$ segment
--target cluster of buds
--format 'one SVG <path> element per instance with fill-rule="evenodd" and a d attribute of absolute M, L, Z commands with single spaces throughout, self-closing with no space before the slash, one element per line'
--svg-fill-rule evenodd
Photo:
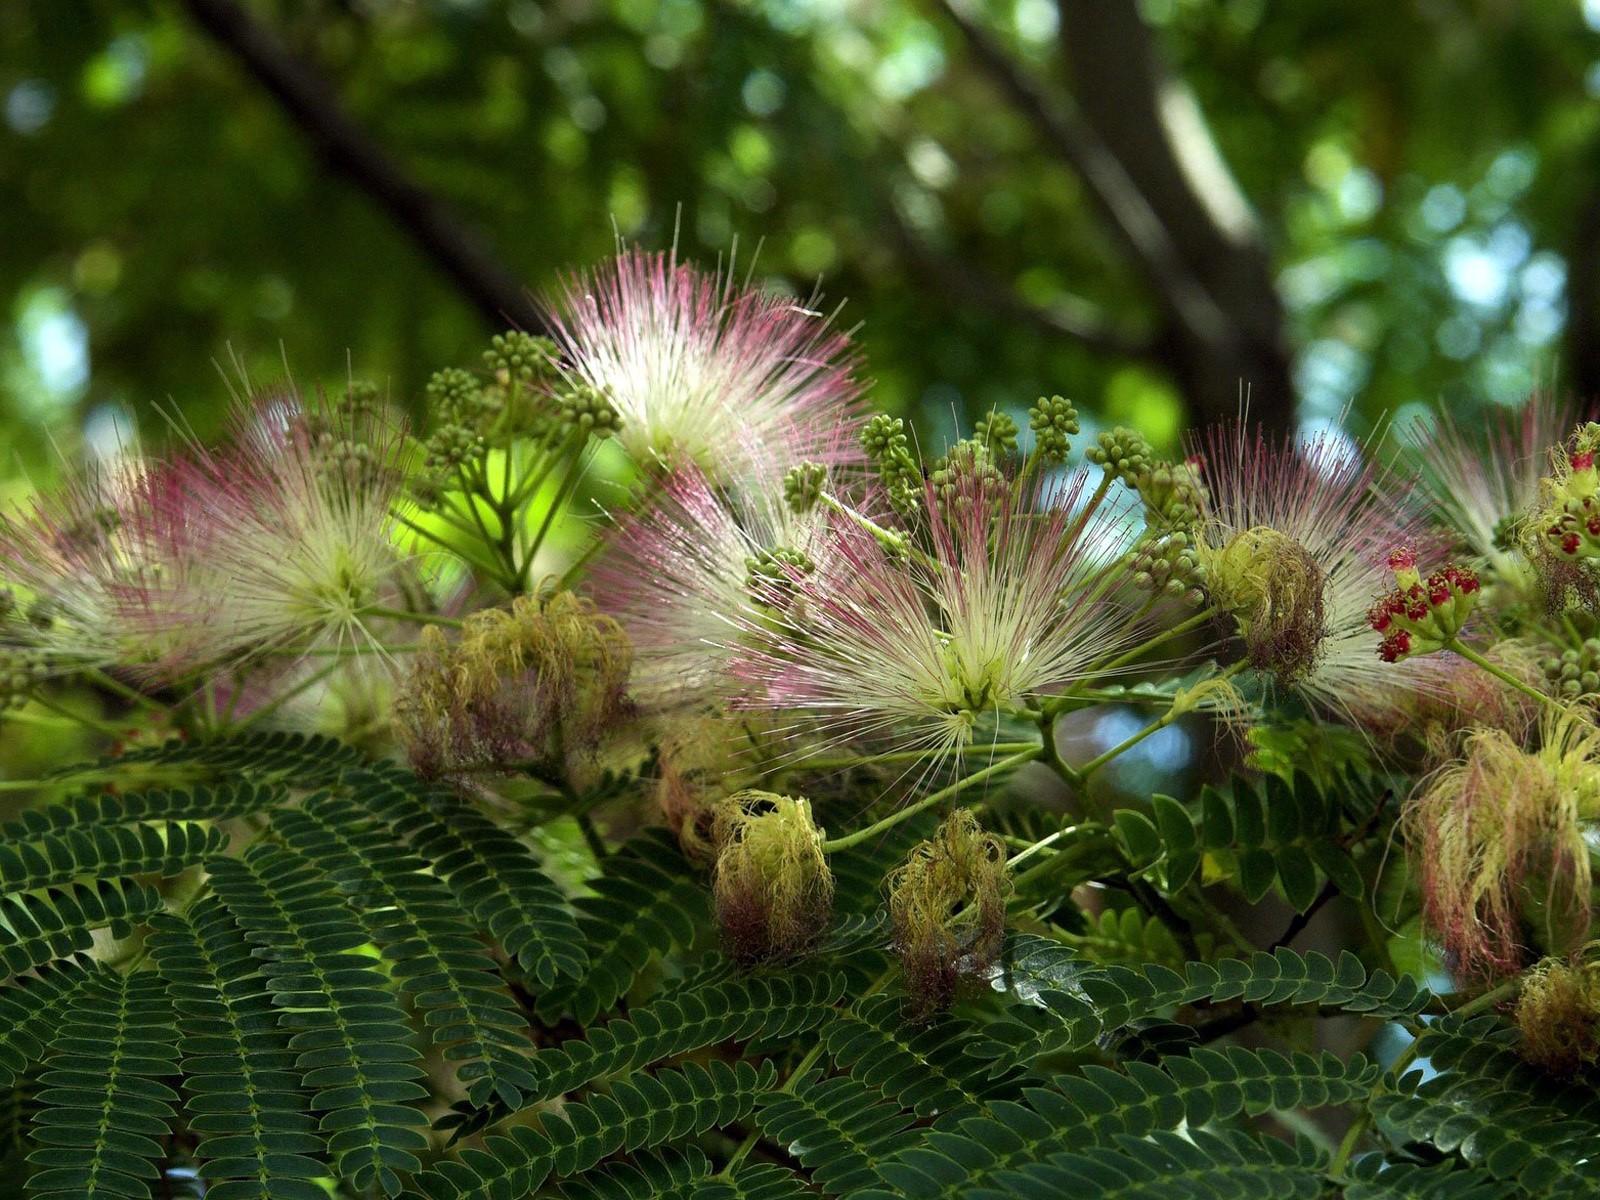
<path fill-rule="evenodd" d="M 814 822 L 808 799 L 751 790 L 728 797 L 718 809 L 713 827 L 718 851 L 712 875 L 717 915 L 734 959 L 744 965 L 787 960 L 811 950 L 832 915 L 834 881 L 822 849 L 823 832 Z"/>
<path fill-rule="evenodd" d="M 1207 493 L 1199 460 L 1192 458 L 1178 463 L 1160 461 L 1152 463 L 1131 478 L 1131 484 L 1144 503 L 1147 525 L 1153 528 L 1190 529 L 1200 522 L 1207 503 Z"/>
<path fill-rule="evenodd" d="M 1423 579 L 1418 571 L 1415 551 L 1402 548 L 1390 553 L 1387 563 L 1395 575 L 1396 589 L 1373 606 L 1368 616 L 1372 629 L 1383 637 L 1378 652 L 1383 661 L 1393 663 L 1414 655 L 1428 654 L 1452 645 L 1481 598 L 1478 576 L 1469 569 L 1450 565 Z"/>
<path fill-rule="evenodd" d="M 409 678 L 394 704 L 394 719 L 416 769 L 425 776 L 460 775 L 476 770 L 509 770 L 519 765 L 536 765 L 559 771 L 569 771 L 578 755 L 594 755 L 604 736 L 629 710 L 626 691 L 631 665 L 631 649 L 620 625 L 568 591 L 544 597 L 518 597 L 509 609 L 488 610 L 468 616 L 458 642 L 450 646 L 436 626 L 425 629 Z"/>
<path fill-rule="evenodd" d="M 1542 505 L 1533 521 L 1544 545 L 1567 559 L 1600 557 L 1600 472 L 1596 465 L 1596 454 L 1600 449 L 1600 424 L 1589 423 L 1577 432 L 1563 455 L 1557 458 L 1555 474 L 1541 482 Z"/>
<path fill-rule="evenodd" d="M 876 468 L 888 499 L 897 511 L 907 515 L 917 509 L 923 494 L 923 477 L 919 466 L 911 451 L 903 420 L 882 413 L 872 417 L 863 428 L 861 442 L 863 451 Z"/>
<path fill-rule="evenodd" d="M 790 468 L 784 476 L 783 489 L 785 503 L 791 512 L 797 516 L 805 516 L 819 502 L 828 484 L 829 471 L 825 464 L 813 461 L 804 461 Z"/>
<path fill-rule="evenodd" d="M 1121 480 L 1131 487 L 1136 486 L 1138 478 L 1156 461 L 1147 440 L 1137 431 L 1120 427 L 1098 434 L 1096 445 L 1086 450 L 1086 457 L 1092 463 L 1102 466 L 1108 475 Z"/>
<path fill-rule="evenodd" d="M 1070 401 L 1057 394 L 1040 400 L 1029 409 L 1030 429 L 1034 436 L 1034 456 L 1043 462 L 1055 466 L 1064 464 L 1070 452 L 1070 438 L 1080 433 L 1080 424 L 1077 411 Z"/>
<path fill-rule="evenodd" d="M 992 409 L 986 416 L 979 420 L 974 430 L 972 440 L 984 448 L 991 459 L 998 459 L 1017 452 L 1020 429 L 1014 419 L 1006 413 Z"/>
<path fill-rule="evenodd" d="M 448 367 L 433 374 L 426 387 L 427 407 L 435 427 L 426 444 L 425 474 L 417 489 L 424 503 L 436 500 L 460 467 L 518 439 L 530 438 L 552 447 L 577 439 L 614 434 L 621 424 L 614 406 L 595 387 L 564 378 L 554 342 L 515 331 L 495 336 L 482 357 L 482 373 Z"/>
<path fill-rule="evenodd" d="M 1177 529 L 1161 534 L 1151 532 L 1142 537 L 1129 553 L 1128 566 L 1136 586 L 1183 599 L 1192 604 L 1203 603 L 1204 575 L 1193 538 L 1185 529 Z"/>
<path fill-rule="evenodd" d="M 24 647 L 2 647 L 0 651 L 0 709 L 19 708 L 26 704 L 29 697 L 37 688 L 49 679 L 51 672 L 47 655 L 41 650 Z"/>
<path fill-rule="evenodd" d="M 1565 699 L 1585 699 L 1592 702 L 1600 699 L 1600 638 L 1591 637 L 1584 640 L 1578 648 L 1570 648 L 1549 656 L 1542 664 L 1543 673 L 1552 690 Z"/>
<path fill-rule="evenodd" d="M 1005 479 L 985 441 L 979 437 L 957 441 L 945 456 L 938 460 L 928 478 L 928 486 L 941 514 L 948 518 L 963 515 L 976 504 L 992 507 L 1000 502 L 1006 486 Z"/>
<path fill-rule="evenodd" d="M 907 862 L 889 879 L 890 910 L 895 946 L 905 971 L 915 1015 L 923 1018 L 947 1007 L 953 999 L 961 978 L 982 975 L 997 961 L 1005 934 L 1005 899 L 1009 890 L 1004 843 L 983 829 L 969 809 L 957 809 L 932 837 L 913 849 Z"/>

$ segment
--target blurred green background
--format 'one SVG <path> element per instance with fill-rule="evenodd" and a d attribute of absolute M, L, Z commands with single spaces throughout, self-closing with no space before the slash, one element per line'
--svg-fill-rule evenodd
<path fill-rule="evenodd" d="M 8 490 L 178 412 L 203 433 L 216 425 L 228 393 L 217 367 L 235 353 L 253 378 L 376 379 L 413 407 L 432 369 L 471 362 L 503 311 L 531 320 L 521 289 L 545 290 L 564 266 L 593 264 L 623 238 L 713 262 L 733 252 L 761 278 L 807 296 L 818 284 L 862 339 L 878 405 L 913 416 L 927 440 L 995 404 L 1019 412 L 1039 393 L 1064 392 L 1098 421 L 1135 423 L 1170 446 L 1183 424 L 1232 414 L 1247 384 L 1254 413 L 1283 429 L 1345 421 L 1359 435 L 1383 412 L 1515 403 L 1536 385 L 1600 394 L 1600 0 L 1360 0 L 1272 4 L 1260 0 L 818 0 L 5 0 L 0 3 L 0 438 Z"/>

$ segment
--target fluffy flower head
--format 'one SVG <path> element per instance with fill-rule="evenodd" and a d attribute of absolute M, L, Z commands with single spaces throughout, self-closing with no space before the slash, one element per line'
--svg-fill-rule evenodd
<path fill-rule="evenodd" d="M 1088 519 L 1079 512 L 1084 481 L 995 486 L 987 474 L 972 474 L 949 495 L 927 484 L 921 521 L 903 535 L 844 518 L 834 523 L 829 569 L 810 575 L 794 572 L 786 584 L 802 601 L 777 620 L 746 623 L 746 672 L 758 687 L 753 702 L 777 708 L 809 710 L 847 734 L 898 731 L 935 750 L 950 750 L 968 741 L 981 716 L 1021 707 L 1082 680 L 1088 671 L 1143 640 L 1151 626 L 1135 616 L 1132 598 L 1104 575 L 1117 552 L 1115 514 L 1104 507 Z"/>
<path fill-rule="evenodd" d="M 1431 552 L 1423 516 L 1402 508 L 1400 483 L 1337 434 L 1324 433 L 1297 444 L 1279 444 L 1239 426 L 1215 430 L 1192 450 L 1205 466 L 1204 516 L 1198 527 L 1200 560 L 1209 573 L 1222 568 L 1212 586 L 1214 599 L 1242 619 L 1240 629 L 1255 660 L 1261 628 L 1293 652 L 1283 654 L 1278 676 L 1318 705 L 1367 723 L 1393 712 L 1405 693 L 1435 688 L 1441 670 L 1436 659 L 1420 659 L 1386 669 L 1373 652 L 1369 613 L 1374 599 L 1393 584 L 1386 558 L 1396 544 L 1418 545 Z M 1259 656 L 1267 659 L 1271 641 Z"/>
<path fill-rule="evenodd" d="M 1574 709 L 1542 721 L 1539 749 L 1529 751 L 1502 729 L 1481 729 L 1467 737 L 1463 756 L 1434 775 L 1406 811 L 1408 839 L 1421 877 L 1425 916 L 1455 960 L 1470 972 L 1487 973 L 1514 971 L 1522 963 L 1522 920 L 1530 905 L 1529 883 L 1544 884 L 1549 915 L 1582 931 L 1589 919 L 1590 866 L 1582 825 L 1600 816 L 1600 730 Z"/>
<path fill-rule="evenodd" d="M 573 276 L 551 306 L 553 332 L 571 378 L 605 396 L 620 418 L 619 439 L 636 461 L 648 467 L 696 465 L 720 476 L 729 458 L 752 436 L 760 443 L 786 438 L 790 461 L 822 458 L 834 430 L 851 412 L 860 394 L 847 339 L 820 314 L 786 297 L 738 287 L 727 273 L 709 274 L 666 255 L 633 249 L 588 274 Z"/>

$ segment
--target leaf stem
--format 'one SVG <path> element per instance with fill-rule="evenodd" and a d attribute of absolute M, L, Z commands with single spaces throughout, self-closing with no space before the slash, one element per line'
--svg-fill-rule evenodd
<path fill-rule="evenodd" d="M 1022 765 L 1038 757 L 1041 750 L 1030 746 L 1027 750 L 1014 754 L 900 809 L 881 820 L 856 832 L 834 839 L 825 840 L 820 847 L 824 853 L 831 853 L 858 845 L 939 803 L 959 794 L 961 788 Z"/>
<path fill-rule="evenodd" d="M 1559 711 L 1563 711 L 1563 706 L 1554 698 L 1517 678 L 1484 656 L 1466 646 L 1457 638 L 1448 643 L 1445 648 L 1465 658 L 1509 686 L 1537 701 L 1549 705 Z"/>

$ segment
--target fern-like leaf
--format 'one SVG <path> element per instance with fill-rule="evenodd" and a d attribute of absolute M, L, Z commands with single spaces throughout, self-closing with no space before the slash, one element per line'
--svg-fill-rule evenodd
<path fill-rule="evenodd" d="M 577 923 L 559 892 L 542 872 L 529 849 L 443 788 L 432 788 L 398 770 L 352 776 L 354 803 L 384 820 L 441 879 L 475 920 L 501 943 L 528 976 L 548 989 L 562 976 L 576 977 L 586 969 Z"/>
<path fill-rule="evenodd" d="M 91 884 L 74 883 L 66 887 L 53 887 L 41 892 L 14 893 L 0 898 L 0 964 L 7 974 L 15 974 L 91 948 L 94 929 L 108 927 L 115 938 L 128 937 L 134 924 L 143 921 L 162 908 L 161 896 L 153 889 L 133 881 L 100 879 Z"/>
<path fill-rule="evenodd" d="M 54 1054 L 42 1076 L 38 1101 L 44 1106 L 35 1123 L 34 1139 L 43 1145 L 28 1157 L 39 1169 L 28 1183 L 33 1200 L 94 1200 L 101 1197 L 143 1197 L 151 1194 L 147 1181 L 157 1179 L 166 1152 L 159 1139 L 168 1135 L 178 1095 L 161 1080 L 178 1073 L 177 1030 L 164 981 L 149 971 L 124 976 L 102 968 L 69 999 L 50 1047 Z"/>
<path fill-rule="evenodd" d="M 1381 1155 L 1371 1154 L 1353 1164 L 1343 1188 L 1343 1200 L 1498 1200 L 1504 1193 L 1504 1184 L 1480 1171 L 1447 1163 L 1428 1166 L 1406 1162 L 1386 1162 Z"/>
<path fill-rule="evenodd" d="M 566 1011 L 585 1026 L 628 991 L 646 965 L 658 954 L 691 947 L 706 916 L 705 888 L 669 837 L 659 830 L 643 834 L 605 860 L 603 873 L 589 884 L 596 894 L 577 900 L 578 926 L 588 950 L 588 968 L 579 981 L 543 997 L 538 1010 L 542 1019 L 553 1020 Z"/>
<path fill-rule="evenodd" d="M 811 1183 L 829 1194 L 838 1195 L 881 1182 L 875 1165 L 888 1155 L 918 1141 L 914 1115 L 848 1075 L 822 1079 L 817 1072 L 807 1072 L 783 1090 L 763 1098 L 756 1121 L 767 1136 L 782 1145 L 811 1172 Z"/>
<path fill-rule="evenodd" d="M 1236 1048 L 1200 1048 L 1185 1056 L 1169 1056 L 1157 1066 L 1139 1062 L 1125 1063 L 1125 1073 L 1093 1065 L 1074 1075 L 1058 1075 L 1048 1087 L 1027 1087 L 1018 1102 L 995 1101 L 987 1115 L 942 1117 L 919 1145 L 879 1164 L 878 1171 L 894 1189 L 893 1196 L 918 1200 L 959 1200 L 1034 1162 L 1092 1144 L 1114 1145 L 1121 1139 L 1143 1137 L 1184 1125 L 1193 1128 L 1269 1111 L 1343 1104 L 1366 1098 L 1379 1075 L 1379 1067 L 1358 1054 L 1347 1062 L 1325 1052 L 1321 1057 Z M 890 1192 L 863 1193 L 858 1200 L 884 1200 Z"/>
<path fill-rule="evenodd" d="M 326 1192 L 312 1181 L 329 1172 L 320 1161 L 324 1146 L 295 1068 L 296 1060 L 250 943 L 221 903 L 211 898 L 195 904 L 186 916 L 162 915 L 154 919 L 149 945 L 160 975 L 167 980 L 182 1025 L 187 1126 L 199 1138 L 195 1153 L 203 1160 L 208 1200 L 326 1200 Z"/>
<path fill-rule="evenodd" d="M 491 1196 L 498 1200 L 519 1200 L 541 1186 L 550 1175 L 569 1176 L 585 1172 L 608 1155 L 645 1149 L 747 1118 L 759 1096 L 770 1089 L 777 1073 L 769 1061 L 759 1069 L 745 1061 L 733 1066 L 714 1060 L 707 1068 L 692 1063 L 681 1069 L 639 1074 L 615 1085 L 609 1095 L 595 1095 L 588 1103 L 567 1105 L 559 1115 L 546 1115 L 539 1129 L 521 1125 L 485 1140 L 483 1149 L 463 1150 L 459 1161 L 447 1161 L 416 1177 L 415 1188 L 429 1200 L 465 1200 Z"/>
<path fill-rule="evenodd" d="M 455 1061 L 473 1107 L 482 1107 L 496 1097 L 511 1110 L 522 1107 L 537 1085 L 528 1056 L 532 1048 L 525 1035 L 527 1023 L 446 885 L 427 871 L 427 864 L 394 842 L 388 829 L 371 818 L 353 799 L 322 792 L 308 799 L 301 809 L 285 809 L 274 816 L 274 826 L 292 848 L 318 865 L 343 893 L 383 951 L 397 983 L 424 1016 L 424 1024 L 447 1061 Z"/>
<path fill-rule="evenodd" d="M 29 891 L 87 876 L 157 875 L 170 878 L 197 864 L 226 845 L 227 834 L 213 826 L 171 821 L 160 824 L 100 825 L 72 828 L 23 841 L 0 842 L 0 891 Z"/>
<path fill-rule="evenodd" d="M 418 1170 L 416 1154 L 427 1142 L 415 1127 L 425 1123 L 422 1114 L 405 1102 L 426 1097 L 404 1014 L 371 956 L 356 952 L 368 942 L 368 936 L 321 876 L 301 856 L 274 847 L 254 847 L 243 859 L 216 859 L 211 865 L 213 888 L 260 954 L 282 1027 L 295 1031 L 290 1041 L 302 1086 L 314 1090 L 313 1107 L 325 1113 L 320 1123 L 335 1170 L 361 1189 L 376 1183 L 391 1196 L 401 1189 L 397 1172 Z"/>
<path fill-rule="evenodd" d="M 36 973 L 0 990 L 0 1087 L 13 1087 L 43 1055 L 62 1010 L 82 988 L 92 981 L 97 969 L 82 961 L 71 961 L 41 968 Z"/>
<path fill-rule="evenodd" d="M 289 794 L 282 785 L 234 781 L 211 787 L 198 786 L 187 789 L 153 790 L 119 794 L 103 792 L 24 812 L 17 818 L 0 827 L 0 842 L 24 841 L 81 827 L 156 821 L 214 822 L 268 810 L 283 802 Z"/>

